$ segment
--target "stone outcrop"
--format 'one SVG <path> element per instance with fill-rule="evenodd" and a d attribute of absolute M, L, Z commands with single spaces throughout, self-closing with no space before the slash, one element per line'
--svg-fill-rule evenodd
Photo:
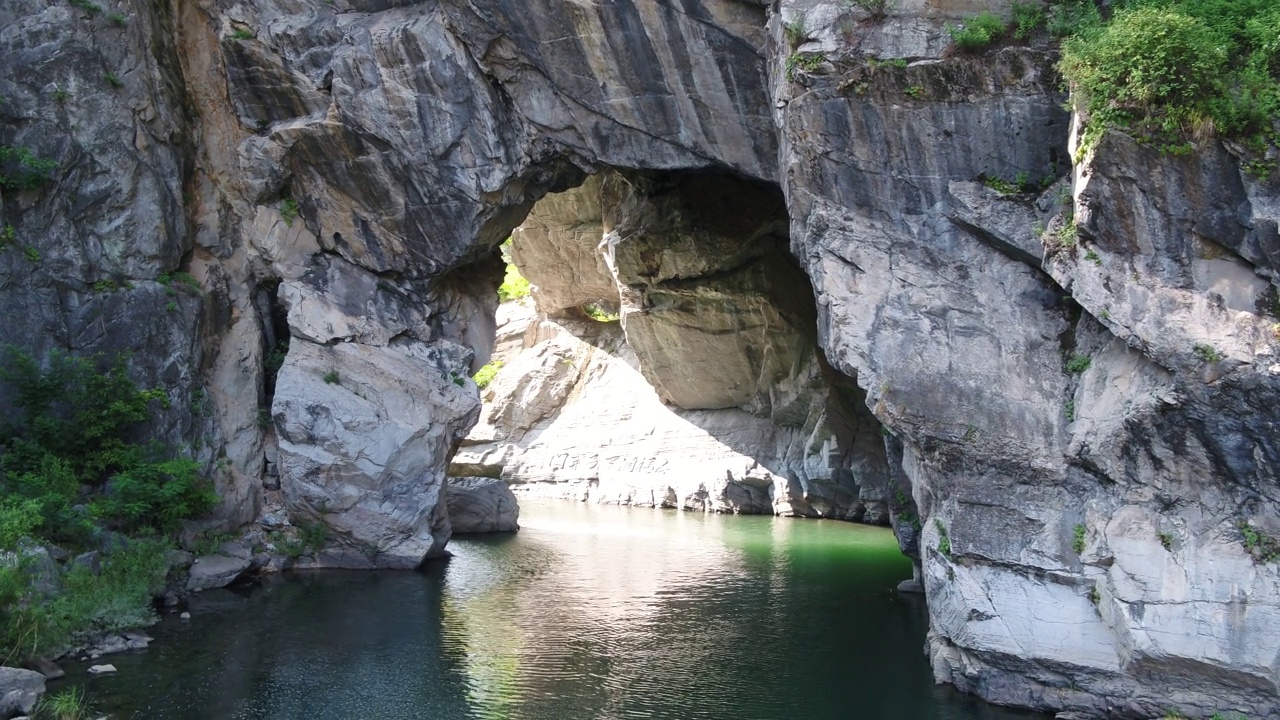
<path fill-rule="evenodd" d="M 186 591 L 195 592 L 227 586 L 239 579 L 250 569 L 252 562 L 249 558 L 234 557 L 219 555 L 210 555 L 195 559 L 188 571 Z"/>
<path fill-rule="evenodd" d="M 498 479 L 483 477 L 456 478 L 449 478 L 445 488 L 444 500 L 453 534 L 510 532 L 518 530 L 519 508 L 515 497 L 507 483 Z"/>
<path fill-rule="evenodd" d="M 903 549 L 917 560 L 930 611 L 930 653 L 936 677 L 997 702 L 1110 718 L 1237 711 L 1254 718 L 1279 715 L 1276 564 L 1245 549 L 1280 537 L 1276 411 L 1280 382 L 1276 329 L 1278 185 L 1244 173 L 1231 145 L 1208 139 L 1191 155 L 1170 158 L 1113 133 L 1073 165 L 1072 130 L 1048 46 L 1005 44 L 978 56 L 951 52 L 945 25 L 975 11 L 972 4 L 905 2 L 881 19 L 834 0 L 617 1 L 501 0 L 130 3 L 122 22 L 79 5 L 16 0 L 0 6 L 0 143 L 56 162 L 44 185 L 1 188 L 0 340 L 31 351 L 130 352 L 136 379 L 171 395 L 155 424 L 160 436 L 204 463 L 224 500 L 215 520 L 234 526 L 274 506 L 331 530 L 330 565 L 409 567 L 443 550 L 448 521 L 441 499 L 449 462 L 587 489 L 615 471 L 620 500 L 636 464 L 611 465 L 613 437 L 651 458 L 642 430 L 647 407 L 689 424 L 699 449 L 652 437 L 695 462 L 712 456 L 725 481 L 689 507 L 809 503 L 796 514 L 840 514 L 862 502 L 860 477 L 881 479 Z M 470 375 L 493 354 L 500 243 L 546 194 L 584 186 L 533 211 L 526 262 L 547 267 L 536 295 L 557 313 L 504 336 L 532 378 L 517 393 L 506 366 L 490 389 L 514 398 L 483 418 Z M 580 391 L 617 392 L 618 414 L 585 419 Z M 588 326 L 575 309 L 592 302 L 622 315 L 621 325 Z M 812 309 L 789 306 L 791 277 L 812 283 Z M 650 483 L 628 497 L 663 505 Z M 677 506 L 699 496 L 671 483 Z"/>
<path fill-rule="evenodd" d="M 0 717 L 9 718 L 20 715 L 28 715 L 32 713 L 39 698 L 45 692 L 45 676 L 35 671 L 9 667 L 0 667 Z"/>

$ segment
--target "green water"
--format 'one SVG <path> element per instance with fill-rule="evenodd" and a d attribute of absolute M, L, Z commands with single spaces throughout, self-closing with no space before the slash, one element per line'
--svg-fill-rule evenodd
<path fill-rule="evenodd" d="M 724 516 L 554 503 L 523 506 L 520 532 L 513 536 L 453 540 L 454 557 L 418 573 L 321 572 L 273 579 L 251 590 L 207 592 L 192 602 L 190 623 L 168 618 L 153 631 L 158 641 L 146 652 L 110 657 L 120 674 L 86 679 L 80 666 L 70 667 L 70 682 L 85 683 L 102 708 L 117 718 L 482 719 L 608 720 L 632 718 L 759 720 L 790 718 L 928 718 L 1001 720 L 1032 717 L 993 707 L 933 684 L 922 650 L 926 628 L 923 604 L 892 589 L 911 572 L 888 531 L 836 522 Z"/>

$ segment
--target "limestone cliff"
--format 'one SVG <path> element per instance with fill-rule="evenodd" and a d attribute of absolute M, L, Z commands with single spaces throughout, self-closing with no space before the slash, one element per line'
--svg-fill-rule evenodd
<path fill-rule="evenodd" d="M 1048 45 L 1006 45 L 979 56 L 950 53 L 944 25 L 980 9 L 974 4 L 904 0 L 884 19 L 832 0 L 331 0 L 114 0 L 104 4 L 14 0 L 0 7 L 0 144 L 54 163 L 45 183 L 1 183 L 0 340 L 34 350 L 131 351 L 138 379 L 169 388 L 172 404 L 158 423 L 167 440 L 186 443 L 218 481 L 224 523 L 248 522 L 265 504 L 324 521 L 359 563 L 404 568 L 440 552 L 449 534 L 441 487 L 454 451 L 482 415 L 471 374 L 492 354 L 500 265 L 495 248 L 544 196 L 583 185 L 587 204 L 552 195 L 526 232 L 572 217 L 599 223 L 604 256 L 557 247 L 581 276 L 546 275 L 538 300 L 559 313 L 589 302 L 616 303 L 621 326 L 533 325 L 540 396 L 504 406 L 506 429 L 534 448 L 556 397 L 606 376 L 643 377 L 653 396 L 630 392 L 624 408 L 656 407 L 727 436 L 749 427 L 734 456 L 765 467 L 758 489 L 861 473 L 888 483 L 899 536 L 918 556 L 930 611 L 930 655 L 937 678 L 998 702 L 1115 718 L 1235 710 L 1257 718 L 1280 714 L 1280 568 L 1245 547 L 1280 535 L 1276 275 L 1280 186 L 1243 172 L 1231 145 L 1208 139 L 1190 156 L 1167 156 L 1114 132 L 1072 164 L 1074 136 Z M 686 351 L 719 361 L 713 372 L 685 373 Z M 830 398 L 857 399 L 838 422 Z M 813 302 L 793 291 L 807 275 Z M 25 172 L 8 154 L 3 174 Z"/>

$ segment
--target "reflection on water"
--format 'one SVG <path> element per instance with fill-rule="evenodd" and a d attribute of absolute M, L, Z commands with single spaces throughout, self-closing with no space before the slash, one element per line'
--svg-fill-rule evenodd
<path fill-rule="evenodd" d="M 410 718 L 528 720 L 859 718 L 926 718 L 1003 720 L 1021 716 L 933 686 L 922 650 L 925 631 L 923 608 L 891 589 L 911 571 L 887 531 L 835 522 L 724 516 L 553 503 L 522 507 L 522 531 L 514 536 L 456 540 L 450 546 L 456 557 L 420 573 L 318 573 L 274 580 L 248 593 L 206 593 L 192 607 L 192 622 L 165 621 L 150 651 L 111 658 L 121 674 L 86 681 L 102 706 L 122 718 Z"/>

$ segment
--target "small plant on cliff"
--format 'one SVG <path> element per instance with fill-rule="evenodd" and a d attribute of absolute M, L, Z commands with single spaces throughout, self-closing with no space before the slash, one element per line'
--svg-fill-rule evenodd
<path fill-rule="evenodd" d="M 113 73 L 109 72 L 104 74 L 103 79 L 114 88 L 118 88 L 123 87 L 124 83 L 121 79 Z"/>
<path fill-rule="evenodd" d="M 1204 344 L 1196 344 L 1193 348 L 1193 352 L 1204 362 L 1212 363 L 1220 361 L 1225 358 L 1212 345 Z"/>
<path fill-rule="evenodd" d="M 1237 526 L 1241 533 L 1245 549 L 1256 561 L 1269 563 L 1280 560 L 1280 539 L 1268 536 L 1254 527 L 1246 520 L 1241 520 Z"/>
<path fill-rule="evenodd" d="M 820 68 L 824 61 L 824 55 L 816 53 L 792 53 L 787 59 L 785 63 L 785 72 L 786 76 L 789 81 L 794 81 L 797 71 L 801 71 L 807 74 L 811 74 Z"/>
<path fill-rule="evenodd" d="M 874 20 L 879 20 L 885 18 L 895 7 L 893 0 L 846 0 L 848 6 L 860 9 L 865 12 Z"/>
<path fill-rule="evenodd" d="M 70 0 L 70 4 L 71 4 L 92 14 L 102 13 L 102 7 L 90 0 Z"/>
<path fill-rule="evenodd" d="M 322 379 L 327 384 L 340 384 L 340 378 L 339 373 L 335 370 L 330 370 L 323 374 Z"/>
<path fill-rule="evenodd" d="M 1067 371 L 1074 374 L 1079 374 L 1085 372 L 1091 365 L 1091 359 L 1089 356 L 1075 355 L 1068 360 L 1065 366 Z"/>
<path fill-rule="evenodd" d="M 293 223 L 299 216 L 299 207 L 296 201 L 290 197 L 285 197 L 282 201 L 280 207 L 281 216 L 287 226 L 291 227 Z"/>
<path fill-rule="evenodd" d="M 1008 27 L 1007 21 L 988 11 L 984 11 L 978 15 L 965 21 L 962 26 L 947 26 L 947 30 L 956 46 L 965 51 L 975 51 L 983 49 L 1004 35 Z"/>
<path fill-rule="evenodd" d="M 951 550 L 951 543 L 945 526 L 940 519 L 935 519 L 935 526 L 939 534 L 938 544 L 937 548 L 940 553 L 949 559 L 952 557 Z"/>
<path fill-rule="evenodd" d="M 232 39 L 240 41 L 253 40 L 255 36 L 252 31 L 246 28 L 238 28 L 231 33 Z"/>
<path fill-rule="evenodd" d="M 0 146 L 0 189 L 17 190 L 25 190 L 37 188 L 49 182 L 59 166 L 55 160 L 37 157 L 28 147 Z"/>
<path fill-rule="evenodd" d="M 1073 536 L 1072 549 L 1078 556 L 1083 553 L 1086 546 L 1086 536 L 1087 528 L 1082 524 L 1076 524 L 1073 529 Z"/>
<path fill-rule="evenodd" d="M 108 20 L 114 25 L 118 27 L 125 27 L 128 23 L 128 16 L 122 13 L 115 12 L 108 15 Z"/>
<path fill-rule="evenodd" d="M 1013 23 L 1013 36 L 1019 40 L 1026 40 L 1030 38 L 1039 30 L 1046 25 L 1047 16 L 1045 11 L 1039 2 L 1019 2 L 1015 0 L 1012 5 Z"/>
<path fill-rule="evenodd" d="M 811 35 L 806 26 L 806 18 L 805 14 L 801 13 L 791 20 L 783 23 L 783 35 L 789 49 L 793 52 L 803 44 L 811 39 Z"/>
<path fill-rule="evenodd" d="M 1172 551 L 1173 547 L 1174 536 L 1172 532 L 1166 531 L 1159 531 L 1157 534 L 1163 548 L 1167 551 Z"/>
<path fill-rule="evenodd" d="M 1075 418 L 1076 414 L 1075 404 L 1074 400 L 1069 400 L 1066 404 L 1064 410 L 1066 418 L 1068 422 L 1073 422 Z"/>
<path fill-rule="evenodd" d="M 493 380 L 498 372 L 504 365 L 503 361 L 495 360 L 482 367 L 472 378 L 476 383 L 478 388 L 483 389 L 487 387 Z"/>

